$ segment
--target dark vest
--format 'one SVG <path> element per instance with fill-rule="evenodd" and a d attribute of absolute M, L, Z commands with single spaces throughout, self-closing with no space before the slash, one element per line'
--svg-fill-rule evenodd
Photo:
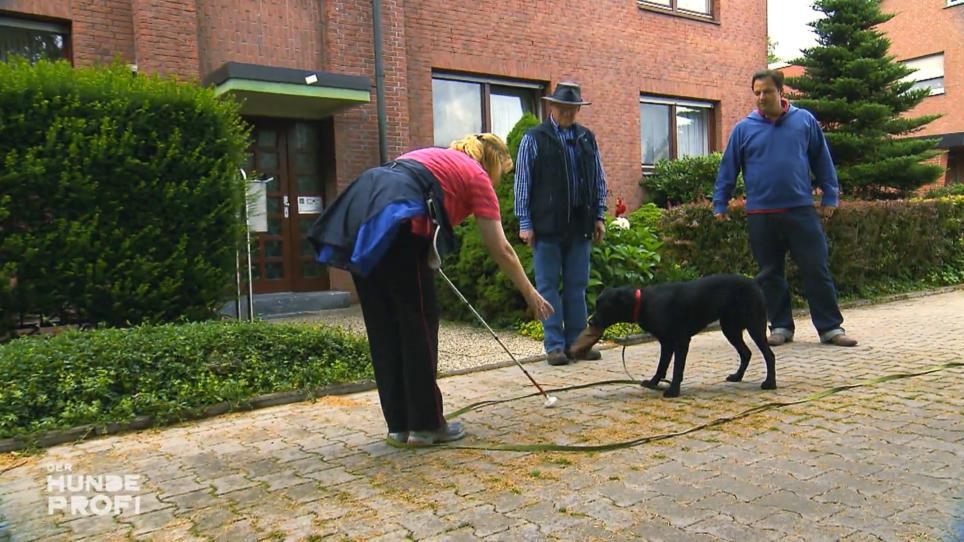
<path fill-rule="evenodd" d="M 537 239 L 555 241 L 574 236 L 592 237 L 599 198 L 597 191 L 598 182 L 596 163 L 597 145 L 592 132 L 578 124 L 573 125 L 574 138 L 576 147 L 576 164 L 579 174 L 582 201 L 576 204 L 577 195 L 571 194 L 566 153 L 551 121 L 548 119 L 540 125 L 529 130 L 528 134 L 536 142 L 537 154 L 532 164 L 529 203 L 529 213 Z"/>

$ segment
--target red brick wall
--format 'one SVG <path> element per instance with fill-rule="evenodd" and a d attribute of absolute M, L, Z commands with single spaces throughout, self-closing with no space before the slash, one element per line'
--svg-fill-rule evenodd
<path fill-rule="evenodd" d="M 322 14 L 321 2 L 314 0 L 274 0 L 254 2 L 246 0 L 196 0 L 198 16 L 197 38 L 200 57 L 200 71 L 202 77 L 229 61 L 251 63 L 319 71 L 323 65 Z"/>
<path fill-rule="evenodd" d="M 960 106 L 964 101 L 964 5 L 946 7 L 946 0 L 882 0 L 881 7 L 884 12 L 895 13 L 895 17 L 880 27 L 892 42 L 890 53 L 900 60 L 911 59 L 936 53 L 944 52 L 944 76 L 945 94 L 928 97 L 908 114 L 914 116 L 929 114 L 943 114 L 944 116 L 927 125 L 923 130 L 915 135 L 936 135 L 950 133 L 964 132 L 964 110 Z"/>
<path fill-rule="evenodd" d="M 570 78 L 582 84 L 585 97 L 594 102 L 580 113 L 580 121 L 597 133 L 612 192 L 635 206 L 640 199 L 639 93 L 652 93 L 723 102 L 717 113 L 715 148 L 722 149 L 732 126 L 753 106 L 748 82 L 753 71 L 766 65 L 766 9 L 764 0 L 736 0 L 724 3 L 717 25 L 641 10 L 631 1 L 571 2 L 551 13 L 546 2 L 489 1 L 481 11 L 478 4 L 426 0 L 408 3 L 403 15 L 395 2 L 384 2 L 387 90 L 390 123 L 390 152 L 433 144 L 431 77 L 432 69 L 459 71 L 548 82 L 550 86 Z M 330 70 L 351 73 L 374 73 L 371 63 L 369 1 L 329 1 L 326 16 L 326 47 Z M 345 114 L 338 119 L 339 182 L 346 182 L 378 156 L 374 105 Z"/>
<path fill-rule="evenodd" d="M 134 40 L 131 5 L 131 0 L 74 0 L 70 2 L 62 0 L 0 0 L 0 12 L 7 11 L 15 15 L 36 16 L 71 23 L 71 46 L 74 65 L 81 66 L 112 62 L 116 57 L 126 63 L 134 63 Z"/>
<path fill-rule="evenodd" d="M 183 80 L 200 80 L 198 72 L 197 13 L 195 0 L 168 0 L 161 2 L 154 0 L 131 0 L 134 30 L 135 59 L 139 70 L 146 73 L 172 74 Z"/>
<path fill-rule="evenodd" d="M 949 157 L 947 152 L 944 152 L 924 163 L 940 165 L 945 171 L 944 175 L 933 183 L 923 186 L 916 191 L 917 196 L 923 196 L 932 189 L 939 188 L 945 185 L 946 171 L 949 165 L 948 160 Z"/>

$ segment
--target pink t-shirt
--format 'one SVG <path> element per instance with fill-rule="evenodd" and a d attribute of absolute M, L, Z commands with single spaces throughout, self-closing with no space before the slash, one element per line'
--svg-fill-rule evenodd
<path fill-rule="evenodd" d="M 501 216 L 497 197 L 490 178 L 478 162 L 461 151 L 439 148 L 424 148 L 407 153 L 397 158 L 417 161 L 423 165 L 438 179 L 445 195 L 444 204 L 445 210 L 452 226 L 458 225 L 470 214 L 478 218 L 500 220 Z M 427 236 L 431 235 L 431 223 L 428 217 L 417 217 L 412 219 L 412 231 L 417 234 Z"/>

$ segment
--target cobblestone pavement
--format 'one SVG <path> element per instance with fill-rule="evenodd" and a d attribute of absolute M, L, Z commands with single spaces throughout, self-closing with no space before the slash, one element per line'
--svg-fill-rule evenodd
<path fill-rule="evenodd" d="M 36 457 L 1 456 L 0 507 L 14 540 L 412 540 L 731 540 L 737 542 L 764 540 L 962 540 L 964 534 L 964 372 L 961 367 L 845 391 L 814 402 L 761 412 L 716 428 L 622 450 L 600 453 L 522 453 L 435 448 L 415 451 L 388 447 L 374 391 L 224 416 L 168 428 L 121 435 L 53 448 Z M 736 365 L 736 355 L 719 332 L 704 333 L 692 341 L 681 398 L 670 400 L 634 385 L 596 386 L 559 394 L 559 407 L 546 411 L 536 397 L 502 404 L 462 416 L 470 434 L 463 443 L 605 443 L 688 428 L 773 400 L 795 400 L 825 389 L 888 374 L 921 370 L 964 358 L 964 291 L 844 311 L 849 332 L 863 342 L 852 350 L 818 344 L 809 322 L 798 320 L 797 341 L 777 349 L 778 391 L 759 390 L 764 368 L 756 350 L 745 383 L 723 381 Z M 93 497 L 97 490 L 60 493 L 56 483 L 48 488 L 48 470 L 69 465 L 73 476 L 115 474 L 135 476 L 140 513 L 93 516 L 48 511 L 51 496 Z M 440 384 L 450 410 L 483 399 L 507 398 L 531 391 L 517 367 L 444 378 Z M 529 364 L 534 377 L 551 388 L 624 377 L 618 350 L 612 349 L 599 361 L 560 367 Z M 650 342 L 627 349 L 628 368 L 639 377 L 653 372 L 658 347 Z"/>

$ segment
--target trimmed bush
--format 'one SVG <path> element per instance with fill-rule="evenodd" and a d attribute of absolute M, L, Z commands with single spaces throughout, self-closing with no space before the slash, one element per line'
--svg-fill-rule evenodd
<path fill-rule="evenodd" d="M 689 203 L 698 203 L 712 199 L 715 181 L 722 157 L 722 153 L 713 153 L 708 155 L 683 157 L 675 160 L 660 160 L 656 162 L 653 173 L 644 176 L 640 183 L 646 191 L 648 197 L 660 207 L 674 206 Z M 734 196 L 741 196 L 744 192 L 742 174 L 738 178 Z"/>
<path fill-rule="evenodd" d="M 860 296 L 876 291 L 889 284 L 902 281 L 941 284 L 964 282 L 964 197 L 933 200 L 911 200 L 844 203 L 826 225 L 830 254 L 830 267 L 840 294 Z M 731 205 L 726 222 L 715 220 L 710 204 L 683 206 L 666 212 L 663 227 L 666 254 L 683 266 L 695 268 L 700 276 L 718 273 L 737 273 L 749 276 L 756 275 L 757 268 L 750 252 L 746 230 L 746 214 L 743 206 Z M 801 295 L 802 287 L 793 260 L 788 258 L 788 279 L 794 292 Z"/>
<path fill-rule="evenodd" d="M 0 213 L 0 275 L 17 276 L 17 286 L 4 294 L 7 278 L 0 276 L 0 320 L 7 322 L 23 313 L 39 313 L 69 321 L 105 323 L 113 326 L 211 317 L 233 283 L 235 248 L 241 226 L 237 211 L 244 195 L 238 171 L 248 139 L 234 101 L 216 99 L 212 90 L 168 79 L 132 75 L 124 65 L 74 69 L 68 63 L 14 61 L 0 64 Z"/>
<path fill-rule="evenodd" d="M 131 421 L 137 415 L 151 415 L 157 424 L 180 419 L 206 406 L 226 401 L 238 405 L 255 396 L 271 392 L 306 390 L 373 377 L 366 340 L 334 328 L 258 323 L 208 322 L 179 325 L 140 326 L 128 329 L 104 329 L 84 332 L 74 331 L 47 338 L 23 337 L 0 346 L 0 439 L 81 425 Z"/>
<path fill-rule="evenodd" d="M 956 183 L 929 190 L 924 197 L 926 199 L 932 199 L 941 198 L 949 196 L 964 196 L 964 183 Z"/>

